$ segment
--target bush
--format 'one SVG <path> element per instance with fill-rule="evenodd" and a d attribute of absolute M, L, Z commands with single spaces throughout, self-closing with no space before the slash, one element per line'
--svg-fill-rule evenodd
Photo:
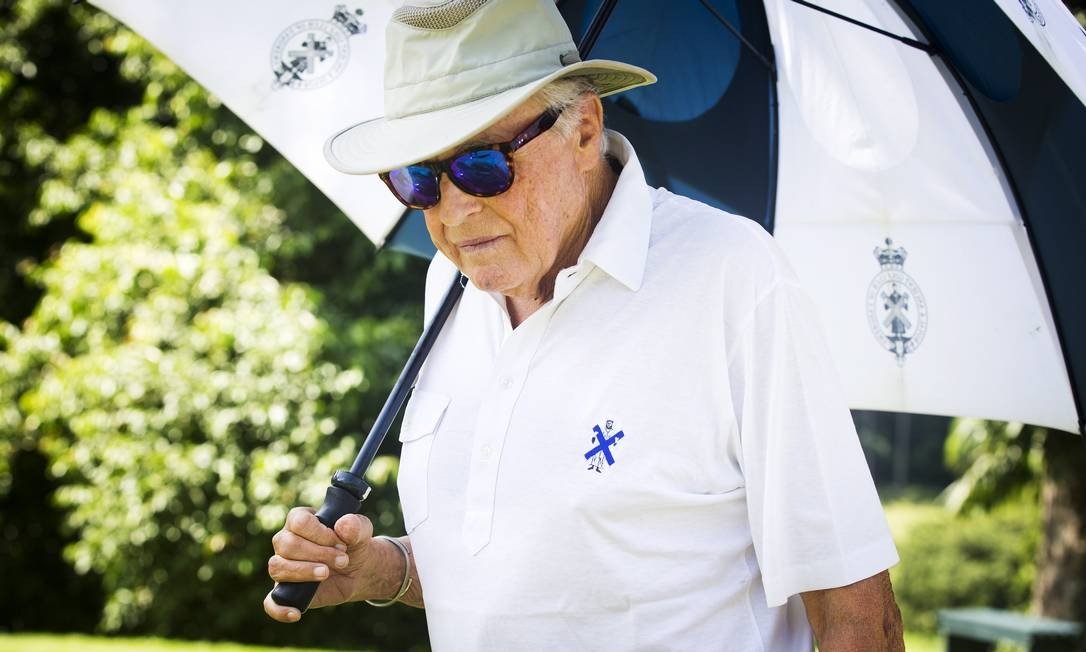
<path fill-rule="evenodd" d="M 1040 538 L 1040 510 L 1036 504 L 1020 502 L 1006 505 L 990 513 L 977 511 L 957 516 L 947 512 L 916 524 L 899 546 L 901 562 L 892 572 L 896 595 L 907 629 L 930 632 L 936 629 L 936 611 L 943 608 L 981 606 L 1023 611 L 1028 605 L 1035 568 L 1035 556 Z"/>
<path fill-rule="evenodd" d="M 31 256 L 13 255 L 5 229 L 0 227 L 0 263 L 18 261 L 19 281 L 32 290 L 15 309 L 0 269 L 0 314 L 18 317 L 10 324 L 0 317 L 0 569 L 7 595 L 0 630 L 99 628 L 102 632 L 289 644 L 404 649 L 425 645 L 424 613 L 409 609 L 327 608 L 291 627 L 268 620 L 259 605 L 271 585 L 263 566 L 271 552 L 270 538 L 292 504 L 318 504 L 333 470 L 348 465 L 418 333 L 423 265 L 392 253 L 381 256 L 329 201 L 178 69 L 105 15 L 56 0 L 21 0 L 0 11 L 0 118 L 0 171 L 7 166 L 9 123 L 16 125 L 18 149 L 34 159 L 35 181 L 0 182 L 0 203 L 27 232 L 62 221 L 76 231 Z M 67 129 L 28 128 L 14 111 L 4 67 L 19 47 L 7 48 L 8 39 L 22 47 L 45 41 L 58 57 L 36 59 L 42 74 L 68 66 L 61 44 L 111 52 L 126 80 L 144 92 L 137 105 L 111 109 L 80 93 L 73 103 L 88 105 Z M 382 455 L 368 474 L 375 491 L 364 507 L 380 532 L 402 533 L 394 487 L 395 460 Z M 8 204 L 11 187 L 37 187 L 18 204 Z M 395 453 L 395 436 L 381 451 Z"/>

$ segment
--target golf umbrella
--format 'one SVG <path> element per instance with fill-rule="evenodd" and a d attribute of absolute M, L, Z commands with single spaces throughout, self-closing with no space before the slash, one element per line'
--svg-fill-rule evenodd
<path fill-rule="evenodd" d="M 559 4 L 573 32 L 595 40 L 591 56 L 620 59 L 655 71 L 660 82 L 606 102 L 609 125 L 630 137 L 651 182 L 758 221 L 779 240 L 817 305 L 851 408 L 979 417 L 1026 422 L 1082 433 L 1086 385 L 1086 304 L 1081 286 L 1086 235 L 1086 186 L 1079 177 L 1086 166 L 1086 34 L 1059 0 L 723 0 L 658 3 L 647 0 L 567 0 Z"/>
<path fill-rule="evenodd" d="M 608 124 L 632 140 L 650 182 L 758 221 L 779 240 L 815 300 L 851 408 L 1016 420 L 1076 432 L 1086 429 L 1086 303 L 1079 285 L 1086 242 L 1086 185 L 1074 176 L 1086 167 L 1086 33 L 1058 0 L 642 0 L 559 0 L 558 5 L 585 54 L 642 65 L 658 74 L 659 83 L 605 100 Z M 434 252 L 418 212 L 405 213 L 375 178 L 335 173 L 320 155 L 324 138 L 348 124 L 382 114 L 383 30 L 397 0 L 186 2 L 91 0 L 138 31 L 219 97 L 324 191 L 375 244 L 430 256 Z"/>

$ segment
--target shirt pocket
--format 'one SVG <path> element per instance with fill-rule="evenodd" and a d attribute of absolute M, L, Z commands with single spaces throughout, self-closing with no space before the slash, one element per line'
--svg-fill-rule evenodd
<path fill-rule="evenodd" d="M 443 394 L 415 389 L 407 406 L 400 433 L 401 451 L 397 483 L 406 531 L 410 533 L 428 517 L 429 475 L 429 462 L 435 435 L 449 402 L 449 397 Z"/>

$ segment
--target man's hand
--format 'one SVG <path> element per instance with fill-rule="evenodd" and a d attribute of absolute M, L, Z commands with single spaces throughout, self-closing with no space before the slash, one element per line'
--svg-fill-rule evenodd
<path fill-rule="evenodd" d="M 888 572 L 884 572 L 844 587 L 808 592 L 801 594 L 809 621 L 821 652 L 902 652 L 904 648 L 901 616 L 894 598 Z"/>
<path fill-rule="evenodd" d="M 289 513 L 283 528 L 272 537 L 275 554 L 268 560 L 268 574 L 276 582 L 321 582 L 311 604 L 313 608 L 366 599 L 388 599 L 395 595 L 403 578 L 404 562 L 402 554 L 391 542 L 373 538 L 373 524 L 364 516 L 351 514 L 340 517 L 333 530 L 321 524 L 310 508 L 296 507 Z M 267 614 L 279 622 L 297 622 L 301 617 L 299 609 L 277 605 L 269 593 L 262 604 Z"/>

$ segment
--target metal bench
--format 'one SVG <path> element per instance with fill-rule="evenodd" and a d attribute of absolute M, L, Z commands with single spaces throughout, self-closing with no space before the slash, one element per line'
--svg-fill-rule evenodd
<path fill-rule="evenodd" d="M 938 625 L 940 633 L 947 638 L 946 652 L 989 652 L 999 642 L 1012 642 L 1020 645 L 1030 652 L 1070 652 L 1076 649 L 1076 645 L 1082 641 L 1083 625 L 1071 622 L 1030 616 L 1023 614 L 986 608 L 946 609 L 938 611 Z"/>

